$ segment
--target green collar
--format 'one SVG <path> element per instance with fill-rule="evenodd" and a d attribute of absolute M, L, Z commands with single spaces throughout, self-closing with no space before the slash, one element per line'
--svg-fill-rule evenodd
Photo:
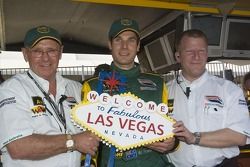
<path fill-rule="evenodd" d="M 115 66 L 113 62 L 111 64 L 111 68 L 115 71 L 120 73 L 126 76 L 127 77 L 135 77 L 139 75 L 140 73 L 140 68 L 139 64 L 135 63 L 135 66 L 132 68 L 128 70 L 124 70 L 119 68 L 120 67 Z"/>

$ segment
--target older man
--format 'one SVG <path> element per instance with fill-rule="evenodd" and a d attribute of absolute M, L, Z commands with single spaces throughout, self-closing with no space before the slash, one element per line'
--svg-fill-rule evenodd
<path fill-rule="evenodd" d="M 24 41 L 24 47 L 22 50 L 25 60 L 29 63 L 30 69 L 26 72 L 22 74 L 18 74 L 3 83 L 0 88 L 0 144 L 2 152 L 2 161 L 4 167 L 43 167 L 47 166 L 54 167 L 79 167 L 81 153 L 87 153 L 94 155 L 100 139 L 88 132 L 79 132 L 71 123 L 69 112 L 72 106 L 80 102 L 81 85 L 74 81 L 66 79 L 57 73 L 57 67 L 62 55 L 63 47 L 59 33 L 54 29 L 47 26 L 40 26 L 27 31 Z"/>

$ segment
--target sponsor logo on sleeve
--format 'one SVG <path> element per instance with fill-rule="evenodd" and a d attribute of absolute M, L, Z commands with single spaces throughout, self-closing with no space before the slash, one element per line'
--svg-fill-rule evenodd
<path fill-rule="evenodd" d="M 6 98 L 1 101 L 0 102 L 0 108 L 1 108 L 6 105 L 13 104 L 17 103 L 16 102 L 16 101 L 15 97 L 8 97 L 10 98 Z"/>
<path fill-rule="evenodd" d="M 11 142 L 23 137 L 23 135 L 21 134 L 19 134 L 10 138 L 6 141 L 2 144 L 5 145 L 6 145 L 10 143 Z"/>
<path fill-rule="evenodd" d="M 247 106 L 247 103 L 245 99 L 239 99 L 238 104 L 241 105 Z"/>

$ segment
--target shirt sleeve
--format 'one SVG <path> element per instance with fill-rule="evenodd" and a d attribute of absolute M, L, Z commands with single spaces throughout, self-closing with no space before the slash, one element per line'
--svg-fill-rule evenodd
<path fill-rule="evenodd" d="M 29 113 L 30 111 L 31 113 L 29 106 L 30 106 L 25 100 L 25 95 L 23 90 L 18 88 L 18 86 L 17 86 L 13 89 L 1 89 L 0 92 L 0 146 L 1 148 L 8 144 L 9 143 L 23 137 L 31 135 L 33 133 L 33 129 L 31 117 Z"/>
<path fill-rule="evenodd" d="M 249 114 L 246 103 L 243 93 L 241 89 L 235 86 L 234 86 L 233 90 L 232 88 L 228 89 L 230 90 L 227 95 L 228 99 L 227 104 L 228 102 L 228 109 L 227 107 L 228 112 L 226 122 L 225 121 L 226 126 L 224 127 L 227 127 L 233 130 L 246 135 L 247 136 L 249 136 L 249 124 L 250 126 L 249 120 L 250 122 Z"/>
<path fill-rule="evenodd" d="M 83 86 L 82 87 L 81 93 L 82 101 L 87 101 L 87 93 L 91 91 L 91 88 L 88 82 L 84 82 Z"/>
<path fill-rule="evenodd" d="M 168 103 L 168 91 L 165 83 L 163 81 L 163 87 L 162 98 L 162 102 L 166 104 Z"/>

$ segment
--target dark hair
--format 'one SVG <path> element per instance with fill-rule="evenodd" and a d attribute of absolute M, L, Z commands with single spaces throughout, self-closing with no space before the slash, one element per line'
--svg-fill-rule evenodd
<path fill-rule="evenodd" d="M 4 79 L 0 70 L 0 85 L 3 81 L 4 83 Z"/>
<path fill-rule="evenodd" d="M 181 33 L 179 37 L 176 41 L 175 46 L 177 52 L 180 48 L 179 49 L 182 40 L 184 37 L 188 37 L 199 38 L 203 38 L 208 45 L 208 40 L 206 35 L 200 30 L 196 29 L 190 29 L 188 30 L 187 30 Z"/>
<path fill-rule="evenodd" d="M 243 82 L 242 83 L 243 89 L 246 89 L 245 85 L 247 80 L 249 80 L 250 78 L 250 72 L 249 72 L 245 74 L 243 78 Z"/>

